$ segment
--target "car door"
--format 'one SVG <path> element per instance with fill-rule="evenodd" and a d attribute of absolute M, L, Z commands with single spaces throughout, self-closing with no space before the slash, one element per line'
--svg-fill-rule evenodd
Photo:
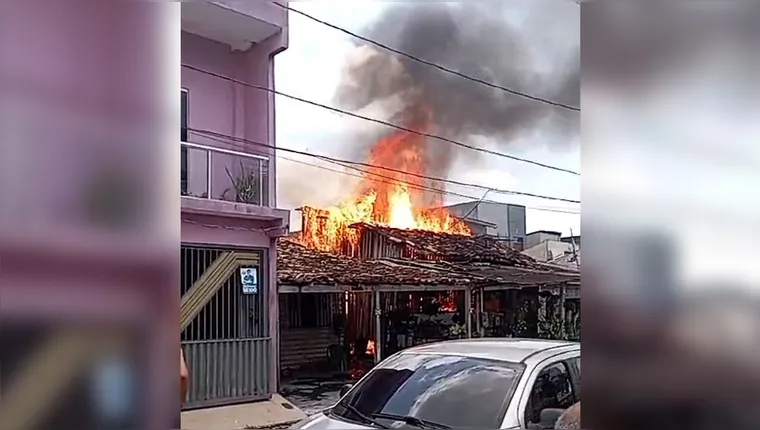
<path fill-rule="evenodd" d="M 553 423 L 541 423 L 541 411 L 545 409 L 566 409 L 575 403 L 580 398 L 574 383 L 572 365 L 569 360 L 577 358 L 577 354 L 563 354 L 545 360 L 535 367 L 530 377 L 520 402 L 520 423 L 522 428 L 532 429 L 543 428 L 553 428 Z"/>

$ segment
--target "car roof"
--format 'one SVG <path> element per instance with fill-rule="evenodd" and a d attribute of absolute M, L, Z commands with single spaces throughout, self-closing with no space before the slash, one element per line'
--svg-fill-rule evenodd
<path fill-rule="evenodd" d="M 580 349 L 580 343 L 576 342 L 556 340 L 509 338 L 480 338 L 478 339 L 469 339 L 446 341 L 427 344 L 405 349 L 401 354 L 430 354 L 463 356 L 517 363 L 522 363 L 531 358 L 537 358 L 541 356 L 550 356 Z"/>

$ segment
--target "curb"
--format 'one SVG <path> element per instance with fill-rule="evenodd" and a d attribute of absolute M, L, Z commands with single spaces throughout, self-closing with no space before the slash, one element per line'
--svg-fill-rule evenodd
<path fill-rule="evenodd" d="M 245 426 L 244 429 L 269 430 L 267 429 L 286 429 L 302 420 L 293 420 L 285 422 L 272 424 L 261 426 Z"/>

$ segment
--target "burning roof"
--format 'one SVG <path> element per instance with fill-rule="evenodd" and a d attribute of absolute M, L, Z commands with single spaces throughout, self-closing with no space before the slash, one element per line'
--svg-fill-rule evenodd
<path fill-rule="evenodd" d="M 451 262 L 474 263 L 490 263 L 514 267 L 545 269 L 537 261 L 530 257 L 512 249 L 502 242 L 484 237 L 469 236 L 424 230 L 405 230 L 362 223 L 358 223 L 350 226 L 360 232 L 364 231 L 374 232 L 387 238 L 391 241 L 408 249 L 410 257 L 428 260 L 445 260 Z"/>
<path fill-rule="evenodd" d="M 277 246 L 277 264 L 278 284 L 283 285 L 308 285 L 312 284 L 325 285 L 376 285 L 380 284 L 403 285 L 463 285 L 486 282 L 485 278 L 475 277 L 470 275 L 431 268 L 426 268 L 388 261 L 362 261 L 356 258 L 311 249 L 286 239 L 279 239 Z"/>

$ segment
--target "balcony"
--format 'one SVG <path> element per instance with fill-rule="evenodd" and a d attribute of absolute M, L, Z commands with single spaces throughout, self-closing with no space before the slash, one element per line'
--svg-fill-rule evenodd
<path fill-rule="evenodd" d="M 220 148 L 216 148 L 194 143 L 181 142 L 181 195 L 188 198 L 266 207 L 270 206 L 269 157 L 250 154 Z"/>

